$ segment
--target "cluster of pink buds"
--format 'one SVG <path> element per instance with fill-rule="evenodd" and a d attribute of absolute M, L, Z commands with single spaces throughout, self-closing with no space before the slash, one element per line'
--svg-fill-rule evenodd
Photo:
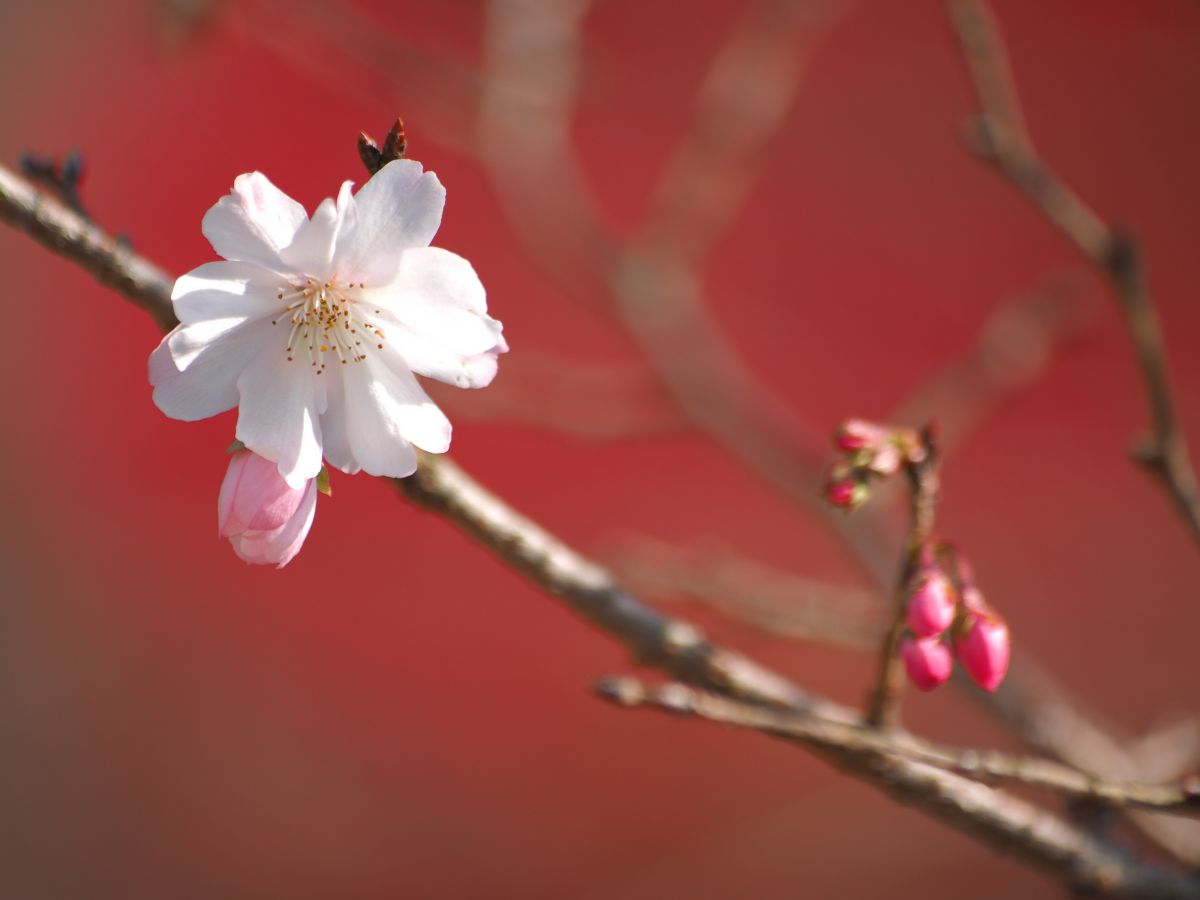
<path fill-rule="evenodd" d="M 878 478 L 885 478 L 896 473 L 906 461 L 914 461 L 911 456 L 924 453 L 924 445 L 915 431 L 907 428 L 891 428 L 856 419 L 849 419 L 841 424 L 834 435 L 834 443 L 841 455 L 830 471 L 825 485 L 825 497 L 830 504 L 850 511 L 863 504 L 869 498 L 871 480 Z"/>
<path fill-rule="evenodd" d="M 945 548 L 937 555 L 923 551 L 920 562 L 908 588 L 906 622 L 909 632 L 901 639 L 899 653 L 909 678 L 918 689 L 929 692 L 950 678 L 954 655 L 969 677 L 984 690 L 995 691 L 1007 672 L 1010 655 L 1010 640 L 1007 626 L 974 584 L 970 570 L 954 551 Z M 953 579 L 943 568 L 944 563 L 953 563 Z"/>

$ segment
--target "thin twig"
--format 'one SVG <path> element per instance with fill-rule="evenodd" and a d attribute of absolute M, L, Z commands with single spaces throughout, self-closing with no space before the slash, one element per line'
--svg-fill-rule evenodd
<path fill-rule="evenodd" d="M 1138 460 L 1159 479 L 1196 539 L 1200 543 L 1200 490 L 1171 397 L 1165 348 L 1158 316 L 1148 289 L 1140 252 L 1134 237 L 1109 225 L 1040 158 L 1027 130 L 999 29 L 985 0 L 946 0 L 949 16 L 961 44 L 964 60 L 981 109 L 971 144 L 978 156 L 989 162 L 1030 199 L 1046 219 L 1070 241 L 1108 282 L 1121 310 L 1143 378 L 1153 435 L 1136 453 Z"/>
<path fill-rule="evenodd" d="M 1026 861 L 1055 875 L 1080 892 L 1117 896 L 1163 898 L 1200 896 L 1200 880 L 1136 861 L 1108 843 L 1030 803 L 912 755 L 921 752 L 913 747 L 901 752 L 902 743 L 896 732 L 881 732 L 852 723 L 825 721 L 819 717 L 755 708 L 676 684 L 653 692 L 629 677 L 603 680 L 597 688 L 601 695 L 622 705 L 647 707 L 755 729 L 808 746 L 851 774 L 873 780 L 883 791 Z M 1187 792 L 1179 808 L 1194 806 L 1194 792 Z"/>
<path fill-rule="evenodd" d="M 1200 815 L 1200 781 L 1193 777 L 1176 784 L 1148 784 L 1100 780 L 1081 771 L 1050 760 L 1017 756 L 996 751 L 953 748 L 918 738 L 899 730 L 883 731 L 856 723 L 832 722 L 810 714 L 762 708 L 678 684 L 650 687 L 626 675 L 603 680 L 598 687 L 601 694 L 628 705 L 649 704 L 671 712 L 688 713 L 726 724 L 759 730 L 855 754 L 882 753 L 928 764 L 986 783 L 1010 782 L 1041 789 L 1074 799 L 1087 800 L 1112 807 L 1130 807 L 1191 816 Z"/>
<path fill-rule="evenodd" d="M 93 221 L 82 201 L 79 189 L 85 170 L 85 163 L 78 150 L 69 152 L 62 161 L 49 157 L 44 157 L 29 153 L 23 154 L 21 158 L 21 173 L 31 181 L 51 191 L 66 205 L 88 221 Z"/>
<path fill-rule="evenodd" d="M 904 685 L 904 671 L 899 656 L 899 649 L 905 628 L 905 612 L 912 579 L 932 535 L 936 506 L 939 495 L 939 455 L 930 427 L 921 432 L 919 448 L 906 459 L 903 468 L 909 484 L 910 495 L 908 531 L 895 589 L 895 604 L 892 623 L 880 646 L 879 667 L 876 684 L 869 697 L 865 718 L 870 725 L 877 728 L 890 728 L 898 725 L 899 701 Z"/>
<path fill-rule="evenodd" d="M 693 625 L 663 616 L 623 589 L 606 571 L 491 494 L 447 458 L 422 454 L 417 474 L 394 483 L 408 498 L 453 522 L 539 586 L 629 648 L 636 658 L 692 684 L 749 702 L 809 713 L 826 722 L 854 723 L 853 711 L 805 690 L 747 658 L 709 642 Z M 1200 897 L 1200 881 L 1129 859 L 1121 850 L 1102 844 L 1078 826 L 993 789 L 929 765 L 872 753 L 834 758 L 851 772 L 947 823 L 963 827 L 994 848 L 1006 848 L 1072 886 L 1120 897 Z M 69 260 L 80 264 L 168 325 L 173 319 L 170 301 L 172 282 L 160 269 L 131 254 L 95 253 L 92 247 L 110 248 L 115 241 L 96 229 L 88 229 L 75 213 L 43 197 L 0 167 L 0 212 L 9 221 Z"/>
<path fill-rule="evenodd" d="M 1078 698 L 1068 691 L 1038 663 L 1025 653 L 1015 658 L 1013 670 L 1003 684 L 991 695 L 974 689 L 969 694 L 1000 716 L 1030 745 L 1072 766 L 1105 778 L 1129 781 L 1170 775 L 1153 775 L 1154 768 L 1146 769 L 1144 758 L 1132 754 L 1125 737 L 1102 726 L 1084 712 Z M 1200 822 L 1163 817 L 1131 810 L 1130 821 L 1153 842 L 1176 858 L 1194 868 L 1200 865 Z M 1014 682 L 1013 677 L 1019 671 L 1020 683 Z M 1195 767 L 1200 760 L 1193 760 L 1190 767 Z"/>

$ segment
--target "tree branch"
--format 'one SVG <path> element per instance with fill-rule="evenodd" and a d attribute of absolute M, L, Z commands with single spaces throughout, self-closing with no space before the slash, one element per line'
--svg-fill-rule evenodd
<path fill-rule="evenodd" d="M 1040 157 L 1028 134 L 998 26 L 985 0 L 946 0 L 949 18 L 961 43 L 964 61 L 981 110 L 972 138 L 972 150 L 991 164 L 1032 201 L 1046 219 L 1066 237 L 1108 282 L 1122 312 L 1144 383 L 1153 435 L 1136 453 L 1137 459 L 1159 479 L 1196 539 L 1200 543 L 1200 490 L 1172 401 L 1161 326 L 1148 289 L 1140 251 L 1134 238 L 1107 224 L 1086 202 L 1070 189 Z"/>
<path fill-rule="evenodd" d="M 410 499 L 451 521 L 569 608 L 624 644 L 640 662 L 658 667 L 687 682 L 756 705 L 807 714 L 827 723 L 853 724 L 854 712 L 805 690 L 747 658 L 710 642 L 693 625 L 663 616 L 623 589 L 602 567 L 584 557 L 483 488 L 447 458 L 422 454 L 417 474 L 394 484 Z M 1102 844 L 1077 826 L 985 786 L 924 763 L 869 754 L 833 758 L 867 781 L 949 824 L 963 827 L 992 847 L 1007 848 L 1072 886 L 1120 897 L 1200 897 L 1200 881 L 1130 860 L 1121 850 Z M 115 240 L 0 168 L 0 211 L 5 219 L 36 238 L 51 250 L 84 267 L 155 316 L 165 326 L 173 321 L 170 302 L 172 282 L 161 270 L 131 253 L 118 253 Z"/>
<path fill-rule="evenodd" d="M 1104 841 L 1038 807 L 930 762 L 958 759 L 954 751 L 939 750 L 930 745 L 909 745 L 894 732 L 881 732 L 853 723 L 824 721 L 821 717 L 749 706 L 677 685 L 649 691 L 634 679 L 620 678 L 603 680 L 597 688 L 603 697 L 628 706 L 644 706 L 759 730 L 807 746 L 847 772 L 875 783 L 884 792 L 1027 862 L 1055 876 L 1079 892 L 1125 897 L 1176 898 L 1200 896 L 1200 880 L 1139 862 Z M 1173 809 L 1194 809 L 1198 801 L 1195 791 L 1150 788 L 1143 798 L 1166 802 Z M 1117 795 L 1130 799 L 1119 788 L 1106 792 L 1109 802 Z"/>
<path fill-rule="evenodd" d="M 1113 807 L 1128 807 L 1200 817 L 1200 780 L 1191 777 L 1177 784 L 1160 785 L 1102 780 L 1050 760 L 1017 756 L 995 751 L 953 748 L 921 739 L 900 730 L 882 731 L 868 725 L 829 721 L 813 715 L 758 707 L 677 684 L 649 687 L 626 675 L 602 680 L 597 688 L 601 695 L 630 706 L 646 704 L 671 712 L 690 714 L 725 724 L 762 731 L 854 755 L 879 753 L 932 765 L 979 782 L 990 783 L 1011 782 L 1048 791 L 1073 799 L 1086 800 Z"/>
<path fill-rule="evenodd" d="M 272 28 L 258 28 L 256 36 L 309 73 L 313 59 L 323 60 L 347 46 L 370 51 L 374 79 L 345 80 L 348 59 L 326 66 L 326 75 L 354 94 L 385 80 L 405 101 L 420 106 L 424 130 L 437 142 L 477 156 L 485 166 L 493 166 L 493 184 L 534 260 L 557 279 L 565 296 L 609 312 L 608 280 L 624 249 L 592 209 L 585 179 L 570 168 L 568 126 L 578 69 L 580 5 L 543 0 L 535 6 L 521 6 L 523 0 L 505 0 L 501 6 L 490 7 L 485 72 L 445 71 L 444 60 L 433 60 L 361 17 L 352 33 L 333 20 L 320 22 L 322 35 L 333 35 L 314 54 L 295 49 L 303 43 Z M 1137 777 L 1140 764 L 1123 745 L 1124 738 L 1110 732 L 1025 655 L 1021 655 L 996 696 L 969 692 L 1029 744 L 1065 761 L 1116 777 Z M 710 422 L 703 425 L 717 443 L 726 446 L 736 459 L 806 511 L 820 514 L 810 489 L 823 462 L 812 433 L 778 397 L 760 394 L 761 383 L 735 355 L 733 364 L 714 384 L 748 405 L 749 442 L 740 443 L 733 427 L 720 436 Z M 884 586 L 893 579 L 893 547 L 900 541 L 888 523 L 860 516 L 824 515 L 823 520 L 871 579 Z M 1135 824 L 1172 853 L 1193 865 L 1200 865 L 1200 842 L 1196 823 L 1132 813 Z M 727 342 L 720 334 L 716 345 L 710 340 L 711 318 L 689 329 L 680 327 L 677 347 L 686 363 L 689 340 L 710 368 L 725 366 Z M 709 102 L 701 124 L 689 132 L 703 138 L 705 129 L 740 110 Z M 703 298 L 670 289 L 660 295 L 659 310 L 679 310 Z M 699 154 L 701 173 L 725 171 L 715 144 Z M 805 53 L 823 29 L 811 27 L 799 40 Z M 795 33 L 771 23 L 764 31 L 780 40 Z M 483 107 L 476 129 L 464 121 L 464 112 Z M 458 85 L 460 103 L 448 102 L 444 85 Z M 728 210 L 733 191 L 705 209 Z M 726 142 L 720 145 L 740 153 L 754 143 Z M 690 417 L 709 415 L 705 408 L 680 406 Z M 715 235 L 714 222 L 706 222 L 696 235 Z M 763 141 L 771 132 L 757 127 L 753 115 L 747 118 Z M 752 80 L 742 90 L 756 95 L 763 86 Z M 693 255 L 702 241 L 688 240 L 688 252 Z M 952 442 L 958 431 L 952 421 L 946 437 Z M 497 29 L 512 26 L 516 31 L 501 35 Z M 1051 721 L 1065 727 L 1041 727 Z"/>
<path fill-rule="evenodd" d="M 73 262 L 151 314 L 164 330 L 174 326 L 176 319 L 170 300 L 173 281 L 163 270 L 132 252 L 124 245 L 73 211 L 69 210 L 5 168 L 0 167 L 0 219 L 22 231 L 47 248 Z"/>

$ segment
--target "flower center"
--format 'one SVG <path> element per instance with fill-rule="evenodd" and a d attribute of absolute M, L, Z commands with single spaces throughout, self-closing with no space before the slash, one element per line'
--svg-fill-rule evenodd
<path fill-rule="evenodd" d="M 302 285 L 291 284 L 277 293 L 277 299 L 286 304 L 282 314 L 272 321 L 272 325 L 291 324 L 286 349 L 288 362 L 293 362 L 298 355 L 306 353 L 315 374 L 321 375 L 326 367 L 325 354 L 335 354 L 342 365 L 352 362 L 362 362 L 373 343 L 377 349 L 383 349 L 384 331 L 375 324 L 365 321 L 359 309 L 360 299 L 354 295 L 366 285 L 359 283 L 343 284 L 335 280 L 323 282 L 307 277 Z"/>

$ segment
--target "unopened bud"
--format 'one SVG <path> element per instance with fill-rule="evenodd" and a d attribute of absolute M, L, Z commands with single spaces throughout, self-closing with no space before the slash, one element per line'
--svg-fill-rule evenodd
<path fill-rule="evenodd" d="M 246 449 L 232 453 L 218 499 L 218 525 L 220 535 L 228 539 L 237 555 L 247 563 L 274 564 L 282 569 L 301 548 L 311 526 L 315 512 L 317 488 L 314 479 L 299 488 L 292 488 L 279 473 L 277 465 Z"/>
<path fill-rule="evenodd" d="M 1004 679 L 1010 660 L 1010 635 L 1006 624 L 993 614 L 983 614 L 969 613 L 965 625 L 955 640 L 955 650 L 959 661 L 970 678 L 986 691 L 994 691 Z"/>
<path fill-rule="evenodd" d="M 950 676 L 953 664 L 951 654 L 946 645 L 936 638 L 916 639 L 906 635 L 902 640 L 899 649 L 899 654 L 911 682 L 921 691 L 929 691 L 943 684 Z"/>
<path fill-rule="evenodd" d="M 895 443 L 888 441 L 879 445 L 873 452 L 867 465 L 871 472 L 882 477 L 886 477 L 894 474 L 899 470 L 903 460 L 903 455 L 900 449 Z"/>
<path fill-rule="evenodd" d="M 61 167 L 60 177 L 63 182 L 77 186 L 81 186 L 87 173 L 87 169 L 84 159 L 78 150 L 72 150 L 65 158 Z"/>
<path fill-rule="evenodd" d="M 848 419 L 839 426 L 834 436 L 835 445 L 841 450 L 850 453 L 856 452 L 872 446 L 881 442 L 887 433 L 885 429 L 877 425 L 858 419 Z"/>
<path fill-rule="evenodd" d="M 830 481 L 826 489 L 826 497 L 829 503 L 835 506 L 849 510 L 856 508 L 866 501 L 869 495 L 869 487 L 865 482 L 852 478 Z"/>
<path fill-rule="evenodd" d="M 956 603 L 951 586 L 946 578 L 939 572 L 933 571 L 921 580 L 909 598 L 906 613 L 908 626 L 918 637 L 927 638 L 939 635 L 951 625 L 954 619 Z"/>

